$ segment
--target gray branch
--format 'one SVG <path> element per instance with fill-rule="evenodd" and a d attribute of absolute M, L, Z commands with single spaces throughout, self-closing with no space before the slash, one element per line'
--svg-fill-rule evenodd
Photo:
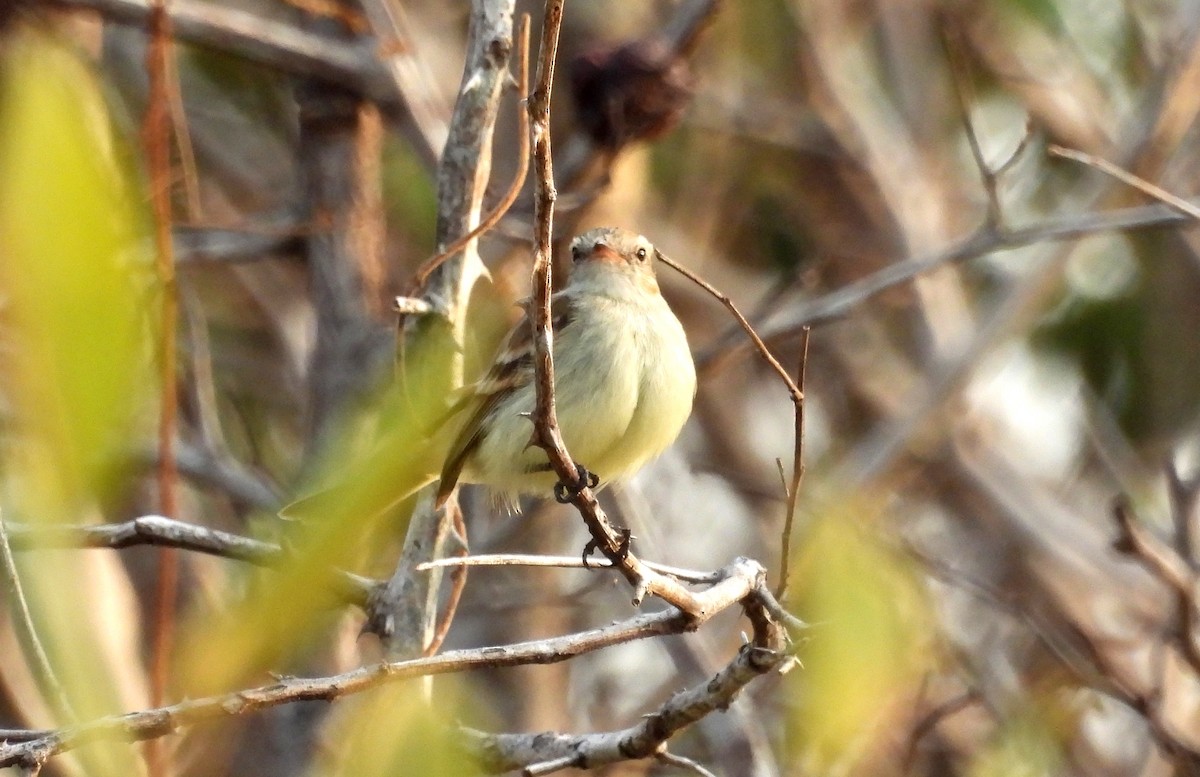
<path fill-rule="evenodd" d="M 986 226 L 955 245 L 928 255 L 900 261 L 831 293 L 797 305 L 759 327 L 761 337 L 768 339 L 797 334 L 805 327 L 819 325 L 844 316 L 867 299 L 940 267 L 977 258 L 991 253 L 1045 243 L 1064 242 L 1099 233 L 1169 226 L 1195 225 L 1195 220 L 1164 205 L 1153 205 L 1098 212 L 1074 214 L 1027 227 L 1009 228 Z"/>
<path fill-rule="evenodd" d="M 117 524 L 77 525 L 47 525 L 7 524 L 9 540 L 14 551 L 28 551 L 55 548 L 100 548 L 119 549 L 145 545 L 176 548 L 245 562 L 267 568 L 275 568 L 286 561 L 286 553 L 279 545 L 156 515 L 147 515 Z M 337 579 L 342 599 L 361 606 L 376 585 L 375 581 L 347 572 L 340 572 Z"/>
<path fill-rule="evenodd" d="M 472 4 L 463 76 L 438 173 L 438 217 L 436 235 L 439 251 L 467 233 L 478 223 L 491 167 L 492 139 L 503 87 L 509 79 L 508 67 L 512 46 L 514 0 L 476 0 Z M 429 494 L 419 499 L 408 528 L 402 555 L 388 583 L 370 601 L 367 629 L 378 635 L 391 656 L 418 655 L 434 635 L 438 598 L 443 572 L 439 569 L 424 574 L 416 572 L 418 565 L 450 554 L 456 539 L 450 527 L 451 510 L 434 511 Z M 421 385 L 413 387 L 419 396 L 441 396 L 463 382 L 462 360 L 465 319 L 464 308 L 476 280 L 485 272 L 473 240 L 462 251 L 435 269 L 422 296 L 435 313 L 407 319 L 403 338 L 421 341 L 425 347 L 419 349 L 425 361 L 403 365 L 407 375 L 420 376 Z"/>

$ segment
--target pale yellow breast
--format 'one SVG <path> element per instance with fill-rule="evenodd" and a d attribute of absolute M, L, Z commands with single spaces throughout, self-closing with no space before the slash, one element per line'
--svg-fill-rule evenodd
<path fill-rule="evenodd" d="M 661 297 L 644 294 L 617 298 L 597 295 L 578 306 L 575 320 L 555 339 L 556 407 L 560 429 L 571 456 L 607 483 L 627 478 L 672 443 L 689 415 L 695 390 L 695 373 L 684 331 Z M 531 384 L 519 390 L 496 410 L 491 431 L 467 464 L 463 480 L 487 484 L 502 491 L 548 494 L 557 477 L 543 470 L 547 460 L 542 450 L 526 446 L 533 428 L 527 416 L 534 408 L 534 389 Z"/>

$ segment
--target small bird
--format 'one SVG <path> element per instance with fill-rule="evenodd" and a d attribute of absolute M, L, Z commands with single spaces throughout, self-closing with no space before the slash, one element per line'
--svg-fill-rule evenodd
<path fill-rule="evenodd" d="M 690 414 L 696 389 L 696 373 L 684 329 L 659 292 L 655 265 L 661 254 L 645 237 L 623 229 L 607 227 L 590 230 L 571 242 L 572 267 L 568 284 L 552 297 L 556 412 L 564 443 L 573 459 L 607 484 L 627 479 L 674 441 Z M 543 451 L 531 445 L 530 417 L 535 405 L 532 330 L 528 314 L 511 330 L 486 376 L 468 389 L 459 412 L 468 414 L 451 446 L 442 471 L 436 504 L 443 505 L 459 481 L 489 485 L 502 502 L 514 507 L 518 494 L 549 494 L 558 481 Z"/>

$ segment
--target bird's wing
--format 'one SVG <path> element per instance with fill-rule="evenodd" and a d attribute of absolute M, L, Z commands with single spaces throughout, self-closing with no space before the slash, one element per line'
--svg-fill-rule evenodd
<path fill-rule="evenodd" d="M 469 457 L 484 438 L 487 418 L 502 400 L 513 392 L 530 384 L 533 379 L 533 336 L 528 305 L 524 304 L 526 313 L 509 332 L 490 369 L 484 377 L 471 386 L 462 405 L 474 404 L 474 410 L 462 427 L 451 446 L 442 470 L 436 503 L 442 505 L 453 490 Z M 574 299 L 563 291 L 553 296 L 551 308 L 552 327 L 556 334 L 563 332 L 574 320 Z"/>

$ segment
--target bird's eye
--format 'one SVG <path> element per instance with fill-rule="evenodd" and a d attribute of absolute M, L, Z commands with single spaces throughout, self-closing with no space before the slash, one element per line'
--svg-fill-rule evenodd
<path fill-rule="evenodd" d="M 581 245 L 576 243 L 571 245 L 571 249 L 572 260 L 577 263 L 582 259 L 584 253 Z"/>
<path fill-rule="evenodd" d="M 639 247 L 635 253 L 636 256 L 639 261 L 644 261 L 648 254 L 647 249 L 643 247 Z"/>

